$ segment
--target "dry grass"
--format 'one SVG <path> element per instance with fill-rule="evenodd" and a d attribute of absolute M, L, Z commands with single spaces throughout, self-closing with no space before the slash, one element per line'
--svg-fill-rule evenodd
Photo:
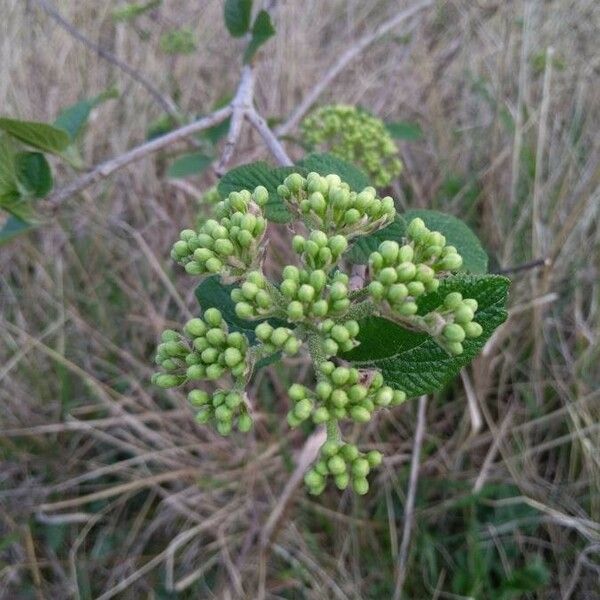
<path fill-rule="evenodd" d="M 284 426 L 286 378 L 307 374 L 307 366 L 261 372 L 254 385 L 258 423 L 253 435 L 224 439 L 195 424 L 182 393 L 159 393 L 149 385 L 152 350 L 162 328 L 196 310 L 192 282 L 168 261 L 168 248 L 179 230 L 193 221 L 196 207 L 186 194 L 164 181 L 164 157 L 143 160 L 64 205 L 54 223 L 0 251 L 0 457 L 0 598 L 235 598 L 378 599 L 392 596 L 416 409 L 414 401 L 381 417 L 360 434 L 363 446 L 383 449 L 387 458 L 370 495 L 361 499 L 332 491 L 316 501 L 299 492 L 267 554 L 257 551 L 257 540 L 292 471 L 292 454 L 303 438 Z M 549 267 L 514 274 L 510 319 L 462 379 L 429 402 L 421 481 L 406 589 L 406 598 L 501 598 L 491 588 L 540 556 L 551 579 L 533 593 L 506 597 L 599 598 L 600 508 L 600 147 L 599 8 L 595 0 L 560 0 L 532 3 L 441 1 L 421 18 L 411 35 L 391 35 L 371 48 L 338 77 L 322 99 L 361 104 L 384 118 L 418 121 L 426 134 L 422 141 L 401 144 L 407 171 L 394 187 L 401 204 L 436 208 L 464 216 L 485 240 L 494 265 L 508 267 L 542 256 L 551 260 Z M 116 83 L 122 95 L 98 109 L 83 142 L 83 154 L 90 165 L 139 143 L 160 111 L 144 89 L 76 42 L 30 2 L 7 0 L 0 26 L 0 103 L 4 114 L 50 121 L 62 107 Z M 60 11 L 91 37 L 146 75 L 189 114 L 204 113 L 235 87 L 241 45 L 229 41 L 221 24 L 220 1 L 164 2 L 154 18 L 141 18 L 138 32 L 109 18 L 115 3 L 61 1 Z M 352 40 L 392 15 L 402 3 L 391 1 L 276 2 L 277 34 L 258 68 L 257 103 L 264 115 L 284 117 Z M 158 51 L 158 35 L 172 26 L 192 26 L 200 43 L 197 54 L 172 59 Z M 257 138 L 245 136 L 235 160 L 245 162 L 264 155 Z M 483 429 L 473 434 L 465 389 L 483 418 Z M 59 166 L 57 180 L 67 182 L 74 174 Z M 550 47 L 554 52 L 551 73 L 545 57 Z"/>

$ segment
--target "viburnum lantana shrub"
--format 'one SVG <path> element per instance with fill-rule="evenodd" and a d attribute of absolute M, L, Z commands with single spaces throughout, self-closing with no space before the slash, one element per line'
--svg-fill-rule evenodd
<path fill-rule="evenodd" d="M 327 438 L 313 467 L 306 473 L 305 482 L 311 494 L 322 493 L 330 476 L 340 490 L 350 486 L 360 495 L 368 492 L 368 473 L 383 460 L 378 451 L 364 452 L 341 437 L 345 422 L 366 423 L 376 411 L 401 405 L 407 398 L 439 389 L 476 355 L 496 327 L 504 320 L 508 280 L 486 274 L 487 257 L 473 233 L 460 220 L 432 211 L 413 211 L 398 216 L 392 197 L 380 197 L 363 174 L 351 165 L 329 155 L 310 155 L 293 168 L 272 168 L 262 162 L 243 166 L 226 173 L 217 188 L 222 200 L 216 205 L 214 219 L 208 219 L 195 230 L 183 230 L 170 255 L 191 275 L 204 278 L 196 293 L 205 314 L 187 322 L 181 331 L 165 330 L 155 358 L 161 370 L 152 377 L 155 384 L 165 388 L 186 386 L 199 423 L 211 423 L 223 436 L 235 429 L 244 432 L 252 427 L 251 405 L 245 390 L 255 370 L 284 356 L 309 352 L 314 370 L 314 384 L 294 383 L 289 389 L 288 423 L 292 428 L 306 422 L 326 426 Z M 291 249 L 296 257 L 273 282 L 263 272 L 269 220 L 289 223 Z M 365 277 L 351 277 L 351 264 L 366 264 Z M 201 381 L 219 381 L 212 395 L 201 388 Z"/>

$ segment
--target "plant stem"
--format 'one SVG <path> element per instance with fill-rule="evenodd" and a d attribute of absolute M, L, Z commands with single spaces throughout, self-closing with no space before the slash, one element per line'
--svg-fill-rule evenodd
<path fill-rule="evenodd" d="M 339 442 L 341 438 L 341 435 L 338 423 L 338 420 L 331 419 L 326 422 L 327 441 L 332 441 Z"/>

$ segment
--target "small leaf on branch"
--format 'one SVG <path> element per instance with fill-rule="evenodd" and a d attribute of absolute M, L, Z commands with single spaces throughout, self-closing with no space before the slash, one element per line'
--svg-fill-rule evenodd
<path fill-rule="evenodd" d="M 394 138 L 406 141 L 414 141 L 422 139 L 424 137 L 423 132 L 419 124 L 417 123 L 406 121 L 399 121 L 395 122 L 390 122 L 386 123 L 386 127 L 390 133 Z"/>
<path fill-rule="evenodd" d="M 252 36 L 244 54 L 244 63 L 248 64 L 252 60 L 259 48 L 275 34 L 275 29 L 271 21 L 269 13 L 262 9 L 258 14 L 254 22 L 252 29 Z"/>
<path fill-rule="evenodd" d="M 193 175 L 198 175 L 207 169 L 210 165 L 212 161 L 212 158 L 202 153 L 197 152 L 182 155 L 173 162 L 169 167 L 167 171 L 167 176 L 171 178 L 184 178 Z"/>
<path fill-rule="evenodd" d="M 42 198 L 50 192 L 53 186 L 53 179 L 51 169 L 44 155 L 39 152 L 20 152 L 15 155 L 15 164 L 19 181 L 28 193 L 37 198 Z"/>
<path fill-rule="evenodd" d="M 224 17 L 226 26 L 230 33 L 234 37 L 241 37 L 249 30 L 252 5 L 252 0 L 225 0 L 224 9 Z"/>

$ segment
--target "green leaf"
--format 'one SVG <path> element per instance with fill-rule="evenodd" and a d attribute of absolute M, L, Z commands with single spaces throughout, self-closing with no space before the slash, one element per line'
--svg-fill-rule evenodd
<path fill-rule="evenodd" d="M 0 229 L 0 245 L 7 243 L 15 237 L 29 232 L 37 227 L 39 225 L 34 223 L 29 223 L 11 215 Z"/>
<path fill-rule="evenodd" d="M 133 20 L 143 14 L 160 6 L 162 0 L 152 0 L 144 4 L 145 3 L 126 2 L 124 5 L 114 9 L 111 14 L 112 18 L 115 22 L 124 22 Z"/>
<path fill-rule="evenodd" d="M 15 163 L 19 182 L 23 185 L 27 192 L 37 198 L 42 198 L 50 192 L 53 186 L 53 179 L 51 169 L 44 155 L 38 152 L 20 152 L 15 155 Z"/>
<path fill-rule="evenodd" d="M 92 98 L 82 100 L 64 109 L 58 116 L 54 122 L 54 126 L 60 128 L 68 133 L 72 142 L 81 133 L 88 121 L 91 111 L 100 104 L 107 100 L 118 97 L 118 92 L 116 88 L 111 88 Z"/>
<path fill-rule="evenodd" d="M 362 321 L 359 337 L 360 346 L 342 356 L 356 367 L 381 369 L 386 383 L 395 388 L 403 390 L 411 397 L 431 393 L 442 388 L 452 379 L 479 353 L 496 328 L 507 319 L 506 304 L 510 280 L 500 276 L 488 275 L 481 276 L 459 275 L 445 279 L 436 292 L 425 295 L 419 302 L 419 314 L 424 315 L 440 306 L 448 293 L 458 291 L 465 297 L 477 299 L 479 307 L 476 314 L 476 321 L 482 325 L 483 333 L 479 338 L 465 340 L 463 354 L 455 357 L 445 353 L 429 335 L 410 331 L 388 320 L 377 317 L 370 317 Z"/>
<path fill-rule="evenodd" d="M 406 228 L 406 222 L 402 216 L 396 215 L 395 221 L 386 227 L 367 236 L 362 236 L 356 239 L 356 240 L 345 256 L 353 264 L 366 264 L 371 253 L 375 251 L 382 242 L 388 240 L 394 240 L 398 241 L 404 236 Z"/>
<path fill-rule="evenodd" d="M 247 32 L 250 26 L 250 21 L 252 6 L 252 0 L 225 0 L 224 9 L 224 18 L 226 26 L 230 33 L 234 37 L 241 37 Z"/>
<path fill-rule="evenodd" d="M 0 136 L 0 206 L 5 207 L 9 204 L 17 201 L 20 197 L 20 192 L 18 184 L 17 173 L 14 155 L 7 136 Z"/>
<path fill-rule="evenodd" d="M 171 164 L 167 171 L 167 176 L 171 178 L 183 178 L 192 175 L 196 175 L 204 171 L 212 163 L 212 158 L 199 152 L 182 155 Z"/>
<path fill-rule="evenodd" d="M 392 136 L 397 139 L 408 141 L 414 141 L 422 139 L 424 137 L 423 132 L 419 124 L 417 123 L 406 121 L 398 121 L 394 122 L 390 122 L 386 123 L 386 127 Z"/>
<path fill-rule="evenodd" d="M 218 184 L 218 191 L 221 197 L 225 198 L 233 191 L 238 191 L 245 189 L 252 191 L 259 185 L 265 186 L 269 193 L 269 199 L 265 207 L 265 214 L 268 220 L 280 223 L 285 223 L 292 220 L 292 215 L 277 194 L 277 188 L 290 173 L 299 170 L 293 167 L 271 167 L 267 163 L 260 161 L 235 168 L 225 174 Z"/>
<path fill-rule="evenodd" d="M 356 166 L 338 157 L 328 153 L 311 153 L 298 162 L 297 165 L 307 170 L 316 172 L 323 176 L 334 173 L 338 175 L 355 191 L 361 191 L 370 184 L 368 177 Z"/>
<path fill-rule="evenodd" d="M 446 238 L 448 244 L 455 246 L 463 258 L 462 271 L 478 274 L 488 273 L 488 257 L 479 240 L 470 228 L 461 220 L 451 215 L 431 210 L 410 210 L 402 215 L 407 223 L 417 217 L 423 220 L 428 228 L 441 232 Z"/>
<path fill-rule="evenodd" d="M 275 29 L 271 21 L 269 13 L 262 9 L 258 14 L 253 24 L 252 31 L 252 36 L 244 54 L 244 63 L 248 63 L 252 60 L 259 48 L 275 34 Z"/>
<path fill-rule="evenodd" d="M 64 130 L 42 122 L 24 121 L 7 118 L 0 118 L 0 129 L 13 137 L 26 144 L 34 147 L 40 150 L 52 153 L 59 154 L 70 144 L 70 138 L 68 132 Z"/>

